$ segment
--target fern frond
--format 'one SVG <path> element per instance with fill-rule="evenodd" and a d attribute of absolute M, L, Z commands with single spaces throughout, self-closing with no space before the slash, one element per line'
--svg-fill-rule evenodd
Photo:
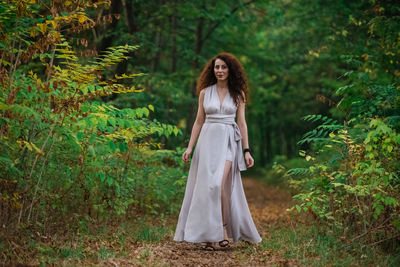
<path fill-rule="evenodd" d="M 338 121 L 323 115 L 320 114 L 316 115 L 307 115 L 303 117 L 303 120 L 313 122 L 320 121 L 323 123 L 310 131 L 304 134 L 302 138 L 298 143 L 300 145 L 305 143 L 318 142 L 326 141 L 330 139 L 328 136 L 330 133 L 341 130 L 347 128 L 343 125 L 339 124 L 339 122 Z"/>
<path fill-rule="evenodd" d="M 290 169 L 285 173 L 288 175 L 300 175 L 311 174 L 311 171 L 307 168 L 292 168 L 294 169 Z"/>

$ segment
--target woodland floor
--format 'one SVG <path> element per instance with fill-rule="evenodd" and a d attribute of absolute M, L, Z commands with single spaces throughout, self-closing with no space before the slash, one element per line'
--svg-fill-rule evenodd
<path fill-rule="evenodd" d="M 236 243 L 230 244 L 229 248 L 221 248 L 217 245 L 217 251 L 205 251 L 200 244 L 181 242 L 179 243 L 168 240 L 157 244 L 145 245 L 136 249 L 133 255 L 140 255 L 143 250 L 152 251 L 145 263 L 151 266 L 268 266 L 272 265 L 285 266 L 295 266 L 297 263 L 283 258 L 279 255 L 275 255 L 267 250 L 257 253 L 257 249 L 258 245 L 253 245 L 243 241 Z M 245 178 L 243 182 L 248 203 L 253 218 L 262 238 L 266 237 L 270 234 L 262 229 L 270 229 L 264 225 L 273 223 L 277 223 L 282 220 L 290 220 L 286 210 L 290 205 L 291 201 L 291 197 L 289 193 L 285 192 L 279 188 L 268 186 L 253 179 Z M 129 261 L 123 263 L 120 260 L 119 264 L 128 264 Z"/>
<path fill-rule="evenodd" d="M 243 241 L 233 244 L 228 248 L 217 248 L 217 251 L 205 251 L 200 244 L 172 241 L 176 223 L 177 216 L 157 219 L 153 217 L 146 221 L 122 222 L 105 228 L 93 229 L 86 233 L 57 235 L 45 237 L 16 237 L 11 240 L 0 242 L 0 266 L 400 266 L 392 264 L 400 258 L 392 258 L 376 250 L 368 250 L 358 247 L 351 248 L 332 237 L 332 232 L 319 230 L 312 224 L 307 224 L 304 216 L 300 216 L 295 212 L 291 214 L 286 210 L 293 205 L 290 193 L 278 187 L 271 186 L 252 178 L 244 178 L 243 183 L 247 199 L 252 216 L 263 241 L 258 244 L 251 244 Z M 1 259 L 13 259 L 11 263 L 1 264 Z"/>
<path fill-rule="evenodd" d="M 298 265 L 294 260 L 286 259 L 274 250 L 260 249 L 260 243 L 256 245 L 241 241 L 237 243 L 231 243 L 228 248 L 219 248 L 215 251 L 205 251 L 200 244 L 172 241 L 176 222 L 176 218 L 164 220 L 162 228 L 166 229 L 159 241 L 148 241 L 137 242 L 130 238 L 129 230 L 122 230 L 109 231 L 105 235 L 99 234 L 95 236 L 85 235 L 78 235 L 73 238 L 61 235 L 43 238 L 35 238 L 25 242 L 20 239 L 8 240 L 9 254 L 15 260 L 5 263 L 0 261 L 0 266 L 117 266 L 272 266 L 294 266 Z M 276 187 L 270 186 L 250 178 L 244 178 L 243 183 L 250 210 L 259 232 L 262 238 L 268 237 L 272 225 L 286 225 L 291 220 L 286 210 L 291 205 L 291 197 L 289 193 Z M 121 244 L 121 235 L 128 236 Z"/>

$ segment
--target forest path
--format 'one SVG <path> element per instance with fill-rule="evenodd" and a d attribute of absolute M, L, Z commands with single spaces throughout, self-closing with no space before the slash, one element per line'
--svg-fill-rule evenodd
<path fill-rule="evenodd" d="M 167 240 L 159 243 L 145 244 L 134 251 L 132 256 L 138 258 L 142 258 L 143 254 L 147 254 L 146 260 L 142 262 L 144 266 L 268 266 L 272 265 L 277 266 L 286 266 L 294 264 L 278 255 L 274 255 L 273 251 L 264 250 L 260 253 L 254 253 L 259 245 L 252 245 L 246 242 L 231 243 L 229 248 L 219 248 L 217 245 L 217 251 L 205 251 L 200 244 L 196 244 L 183 242 L 172 242 L 172 237 Z M 291 198 L 290 194 L 276 187 L 270 186 L 251 178 L 244 178 L 243 183 L 250 210 L 258 230 L 262 238 L 268 237 L 271 224 L 287 224 L 289 217 L 286 210 L 291 204 Z"/>

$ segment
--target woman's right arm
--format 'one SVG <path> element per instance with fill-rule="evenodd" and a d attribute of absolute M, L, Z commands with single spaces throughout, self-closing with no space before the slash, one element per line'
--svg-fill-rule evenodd
<path fill-rule="evenodd" d="M 204 89 L 200 91 L 199 98 L 197 116 L 192 128 L 190 140 L 187 148 L 185 152 L 183 153 L 182 158 L 184 162 L 188 162 L 189 161 L 189 157 L 191 153 L 195 143 L 198 137 L 202 127 L 205 120 L 205 116 L 206 116 L 203 105 L 205 90 L 206 89 Z"/>

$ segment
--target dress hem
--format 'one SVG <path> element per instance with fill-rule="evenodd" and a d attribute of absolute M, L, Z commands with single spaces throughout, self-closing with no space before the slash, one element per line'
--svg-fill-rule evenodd
<path fill-rule="evenodd" d="M 214 242 L 219 242 L 223 240 L 207 240 L 209 241 L 201 240 L 203 241 L 197 240 L 189 240 L 185 239 L 181 240 L 177 240 L 173 239 L 174 242 L 182 242 L 197 243 Z M 259 243 L 263 240 L 261 239 L 258 241 L 256 241 L 248 239 L 242 238 L 240 238 L 236 241 L 233 240 L 233 243 L 236 243 L 240 241 L 246 241 L 255 244 Z"/>

